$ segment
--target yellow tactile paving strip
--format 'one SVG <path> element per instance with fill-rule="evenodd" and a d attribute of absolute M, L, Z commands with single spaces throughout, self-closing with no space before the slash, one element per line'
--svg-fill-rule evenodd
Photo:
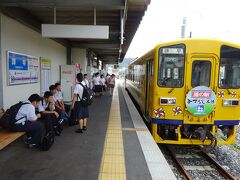
<path fill-rule="evenodd" d="M 126 172 L 124 154 L 123 139 L 122 134 L 121 119 L 119 101 L 118 92 L 117 87 L 114 89 L 111 108 L 110 111 L 108 126 L 106 135 L 105 140 L 104 148 L 102 158 L 98 179 L 101 180 L 126 180 Z"/>

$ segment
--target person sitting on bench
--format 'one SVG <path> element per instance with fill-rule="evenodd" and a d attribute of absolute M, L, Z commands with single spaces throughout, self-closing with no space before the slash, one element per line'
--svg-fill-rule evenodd
<path fill-rule="evenodd" d="M 38 110 L 38 112 L 40 112 L 42 117 L 41 118 L 44 122 L 46 129 L 47 132 L 53 130 L 54 130 L 56 135 L 60 135 L 62 130 L 62 126 L 61 125 L 62 121 L 59 117 L 59 113 L 55 111 L 55 103 L 53 98 L 53 94 L 49 91 L 46 91 L 44 94 L 44 95 L 43 99 L 39 105 Z"/>
<path fill-rule="evenodd" d="M 37 94 L 33 94 L 27 99 L 29 100 L 22 102 L 24 103 L 20 108 L 16 116 L 17 121 L 15 123 L 12 128 L 13 131 L 26 132 L 27 136 L 26 143 L 29 148 L 36 147 L 40 146 L 44 131 L 44 128 L 41 122 L 37 121 L 41 116 L 40 113 L 36 114 L 35 113 L 35 108 L 37 108 L 41 100 L 41 97 Z"/>

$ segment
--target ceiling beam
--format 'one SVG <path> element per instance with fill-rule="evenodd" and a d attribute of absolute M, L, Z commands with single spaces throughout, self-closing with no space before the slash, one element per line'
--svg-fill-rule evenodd
<path fill-rule="evenodd" d="M 108 44 L 107 42 L 105 43 L 100 44 L 98 43 L 82 43 L 78 41 L 71 41 L 71 45 L 72 47 L 85 48 L 92 48 L 107 49 L 114 49 L 119 48 L 119 44 L 114 43 L 112 44 Z"/>
<path fill-rule="evenodd" d="M 108 0 L 100 0 L 102 1 L 96 0 L 33 0 L 29 1 L 23 0 L 10 0 L 12 1 L 6 0 L 1 0 L 0 5 L 0 6 L 11 7 L 25 7 L 29 8 L 34 7 L 43 7 L 41 8 L 53 7 L 65 9 L 71 9 L 71 10 L 75 9 L 76 10 L 80 10 L 93 9 L 94 5 L 97 9 L 104 9 L 104 10 L 108 9 L 115 10 L 119 10 L 124 9 L 124 5 L 122 1 L 123 0 L 114 0 L 116 1 Z"/>

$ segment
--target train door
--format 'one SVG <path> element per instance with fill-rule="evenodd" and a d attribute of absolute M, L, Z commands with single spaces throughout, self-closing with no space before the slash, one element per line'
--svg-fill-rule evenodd
<path fill-rule="evenodd" d="M 150 103 L 151 91 L 150 93 L 151 85 L 151 78 L 153 74 L 153 60 L 148 60 L 146 66 L 146 88 L 145 93 L 146 91 L 145 98 L 145 115 L 148 116 L 149 114 Z"/>
<path fill-rule="evenodd" d="M 197 86 L 205 86 L 211 88 L 212 90 L 214 89 L 215 81 L 215 73 L 216 69 L 215 62 L 215 58 L 213 57 L 207 57 L 197 56 L 193 56 L 191 59 L 190 67 L 187 68 L 191 70 L 187 72 L 187 77 L 191 77 L 192 78 L 188 78 L 187 86 L 191 88 L 191 89 Z"/>
<path fill-rule="evenodd" d="M 194 88 L 200 87 L 200 91 L 198 90 L 190 93 L 194 95 L 194 92 L 210 92 L 207 90 L 210 89 L 215 92 L 216 86 L 215 86 L 217 78 L 216 71 L 216 60 L 214 56 L 209 55 L 195 55 L 191 57 L 189 62 L 187 66 L 186 83 L 186 95 Z M 200 105 L 196 107 L 196 114 L 195 114 L 189 118 L 184 119 L 184 123 L 192 123 L 196 120 L 197 121 L 199 121 L 200 116 L 197 115 L 202 113 L 199 112 L 204 111 L 204 105 L 201 104 L 201 101 L 196 102 L 196 103 L 200 103 Z M 197 98 L 201 96 L 207 96 L 207 93 L 205 94 L 195 94 Z M 188 100 L 190 101 L 185 103 L 188 103 L 192 101 L 193 100 Z M 195 103 L 195 101 L 194 102 L 191 103 Z M 188 106 L 188 104 L 185 105 Z M 205 98 L 207 97 L 202 97 Z"/>

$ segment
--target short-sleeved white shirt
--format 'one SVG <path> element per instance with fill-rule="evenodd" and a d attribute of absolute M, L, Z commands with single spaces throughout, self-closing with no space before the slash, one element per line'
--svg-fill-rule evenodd
<path fill-rule="evenodd" d="M 74 94 L 78 94 L 80 96 L 77 97 L 77 101 L 80 101 L 82 97 L 83 91 L 84 90 L 82 86 L 81 85 L 77 83 L 75 86 L 74 93 Z M 83 84 L 83 83 L 82 82 L 82 84 Z"/>
<path fill-rule="evenodd" d="M 22 105 L 18 112 L 16 116 L 16 120 L 21 118 L 24 117 L 26 117 L 16 122 L 16 124 L 21 124 L 19 123 L 25 124 L 25 121 L 36 121 L 37 119 L 37 117 L 35 113 L 35 108 L 31 103 L 31 102 L 27 100 L 27 101 L 22 102 L 24 103 L 28 103 L 30 104 L 26 104 Z"/>
<path fill-rule="evenodd" d="M 100 77 L 98 76 L 96 77 L 94 77 L 93 80 L 93 84 L 96 85 L 100 85 Z"/>
<path fill-rule="evenodd" d="M 41 101 L 38 107 L 38 111 L 40 112 L 44 111 L 49 107 L 50 108 L 52 108 L 48 106 L 52 106 L 53 105 L 45 102 L 47 101 L 44 100 L 42 101 Z M 53 109 L 55 109 L 54 106 Z"/>
<path fill-rule="evenodd" d="M 82 82 L 83 85 L 89 88 L 89 81 L 86 79 L 85 78 Z"/>
<path fill-rule="evenodd" d="M 60 91 L 56 91 L 58 92 L 53 95 L 55 101 L 58 101 L 56 100 L 61 101 L 63 100 L 62 92 Z"/>
<path fill-rule="evenodd" d="M 100 79 L 101 85 L 105 85 L 106 80 L 104 79 L 106 78 L 102 78 Z"/>

